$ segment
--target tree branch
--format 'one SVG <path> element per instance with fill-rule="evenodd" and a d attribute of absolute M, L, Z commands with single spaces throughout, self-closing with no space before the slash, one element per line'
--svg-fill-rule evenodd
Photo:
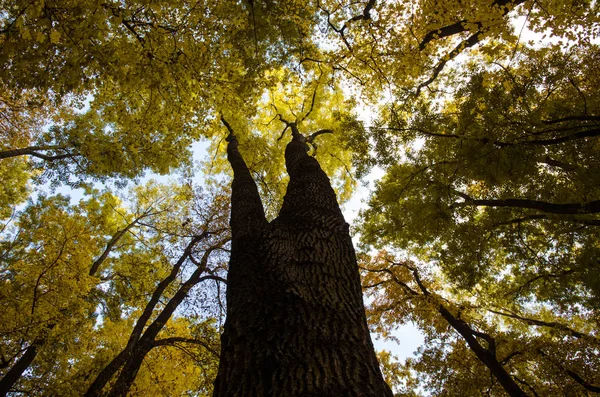
<path fill-rule="evenodd" d="M 583 115 L 579 116 L 569 116 L 557 119 L 543 120 L 542 123 L 547 124 L 555 124 L 560 123 L 566 121 L 600 121 L 600 116 L 586 115 Z"/>
<path fill-rule="evenodd" d="M 66 150 L 66 147 L 62 146 L 32 146 L 24 148 L 12 149 L 0 152 L 0 159 L 4 159 L 9 158 L 27 155 L 39 158 L 46 161 L 52 161 L 75 157 L 81 155 L 78 153 L 68 153 L 53 155 L 49 155 L 44 153 L 40 153 L 39 150 Z"/>
<path fill-rule="evenodd" d="M 419 50 L 422 51 L 427 45 L 427 44 L 435 39 L 439 39 L 447 37 L 467 31 L 466 25 L 470 22 L 464 19 L 457 22 L 429 32 L 425 35 L 419 46 Z M 507 14 L 510 11 L 509 6 L 516 6 L 525 2 L 525 0 L 497 0 L 492 3 L 492 7 L 496 6 L 503 7 L 503 16 Z M 481 30 L 482 24 L 481 22 L 471 22 L 474 24 Z"/>
<path fill-rule="evenodd" d="M 592 128 L 572 134 L 556 138 L 546 139 L 542 139 L 519 142 L 522 144 L 531 145 L 553 145 L 584 138 L 591 137 L 595 137 L 600 135 L 600 128 Z"/>
<path fill-rule="evenodd" d="M 444 56 L 443 58 L 433 70 L 432 76 L 427 80 L 423 83 L 419 84 L 416 90 L 416 95 L 418 96 L 423 88 L 426 87 L 434 81 L 438 76 L 441 72 L 445 66 L 447 62 L 453 59 L 461 53 L 464 49 L 469 48 L 473 46 L 479 42 L 483 33 L 482 31 L 479 31 L 474 34 L 468 38 L 463 41 L 457 46 L 449 53 Z"/>
<path fill-rule="evenodd" d="M 206 342 L 199 339 L 179 337 L 168 337 L 170 338 L 159 339 L 154 341 L 154 346 L 164 346 L 175 345 L 175 343 L 186 343 L 195 344 L 199 345 L 203 347 L 215 357 L 219 358 L 219 353 L 215 350 L 208 344 Z"/>
<path fill-rule="evenodd" d="M 370 13 L 376 2 L 376 0 L 369 0 L 363 10 L 363 13 L 355 16 L 347 20 L 341 28 L 336 28 L 331 21 L 331 13 L 327 10 L 323 8 L 319 3 L 318 7 L 327 15 L 327 23 L 335 32 L 339 34 L 348 50 L 352 52 L 353 50 L 345 35 L 345 31 L 351 23 L 356 22 L 362 20 L 370 20 L 371 18 Z"/>
<path fill-rule="evenodd" d="M 592 340 L 597 343 L 600 343 L 599 339 L 591 335 L 586 334 L 575 330 L 563 324 L 556 322 L 548 322 L 540 320 L 522 316 L 512 313 L 508 313 L 496 310 L 489 309 L 487 310 L 491 312 L 499 315 L 516 319 L 526 323 L 526 324 L 536 326 L 547 327 L 561 330 L 572 335 L 577 338 L 583 338 Z"/>
<path fill-rule="evenodd" d="M 538 353 L 544 357 L 546 357 L 549 361 L 568 374 L 570 377 L 587 390 L 596 393 L 600 393 L 600 386 L 596 386 L 591 384 L 585 380 L 575 372 L 567 368 L 559 362 L 557 362 L 552 359 L 541 349 L 537 349 Z"/>
<path fill-rule="evenodd" d="M 135 219 L 131 222 L 124 228 L 120 230 L 110 239 L 105 248 L 102 254 L 95 260 L 90 269 L 89 274 L 90 276 L 94 276 L 102 264 L 106 259 L 114 247 L 122 237 L 142 219 L 150 215 L 150 213 L 144 213 Z"/>
<path fill-rule="evenodd" d="M 528 199 L 474 199 L 462 192 L 454 190 L 452 191 L 466 201 L 453 203 L 452 207 L 469 205 L 468 206 L 502 207 L 511 208 L 521 208 L 534 209 L 546 213 L 566 215 L 575 214 L 589 214 L 600 213 L 600 200 L 596 200 L 585 203 L 568 203 L 560 204 Z"/>
<path fill-rule="evenodd" d="M 455 316 L 441 303 L 437 303 L 437 310 L 448 323 L 453 328 L 462 336 L 471 350 L 478 358 L 483 363 L 487 366 L 490 371 L 498 380 L 507 393 L 511 396 L 527 397 L 527 395 L 515 382 L 496 357 L 496 344 L 495 340 L 491 335 L 475 330 L 463 320 Z M 418 273 L 417 269 L 404 265 L 411 270 L 416 281 L 419 287 L 425 296 L 432 296 L 423 283 Z M 476 337 L 484 339 L 488 345 L 487 349 L 480 344 Z"/>

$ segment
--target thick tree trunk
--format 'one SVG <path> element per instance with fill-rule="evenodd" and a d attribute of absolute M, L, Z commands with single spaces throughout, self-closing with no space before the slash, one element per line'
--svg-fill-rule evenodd
<path fill-rule="evenodd" d="M 294 137 L 285 154 L 290 181 L 279 217 L 270 223 L 266 221 L 256 186 L 239 152 L 234 137 L 228 145 L 228 158 L 234 171 L 231 223 L 233 234 L 227 293 L 227 318 L 224 329 L 219 371 L 215 384 L 214 397 L 273 396 L 393 396 L 382 377 L 367 326 L 356 259 L 347 224 L 344 220 L 329 180 L 315 159 L 307 156 L 304 140 L 293 127 Z"/>

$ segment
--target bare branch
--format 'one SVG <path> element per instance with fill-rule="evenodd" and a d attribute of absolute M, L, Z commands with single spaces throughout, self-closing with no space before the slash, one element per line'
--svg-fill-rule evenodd
<path fill-rule="evenodd" d="M 427 45 L 427 44 L 435 39 L 439 39 L 447 37 L 467 31 L 467 24 L 470 22 L 464 19 L 453 24 L 445 26 L 427 33 L 424 37 L 419 45 L 419 50 L 423 50 Z M 506 15 L 510 10 L 509 6 L 516 6 L 525 2 L 525 0 L 497 0 L 492 3 L 492 7 L 495 6 L 503 7 L 503 15 Z M 471 22 L 477 26 L 478 30 L 481 30 L 482 22 Z"/>
<path fill-rule="evenodd" d="M 159 339 L 154 341 L 154 346 L 173 346 L 177 343 L 183 343 L 196 344 L 201 346 L 204 348 L 214 356 L 218 358 L 219 354 L 214 348 L 204 341 L 199 339 L 179 337 L 170 337 L 168 338 Z"/>
<path fill-rule="evenodd" d="M 30 147 L 14 149 L 7 150 L 0 152 L 0 159 L 4 159 L 9 158 L 27 155 L 39 158 L 46 161 L 52 161 L 59 160 L 67 158 L 72 158 L 81 155 L 78 153 L 73 153 L 69 152 L 61 154 L 51 155 L 44 153 L 38 152 L 41 150 L 62 150 L 67 151 L 66 147 L 62 146 L 30 146 Z"/>
<path fill-rule="evenodd" d="M 491 312 L 503 316 L 512 318 L 517 319 L 529 325 L 558 329 L 567 333 L 577 338 L 583 338 L 592 340 L 597 343 L 600 343 L 600 340 L 594 336 L 583 333 L 573 329 L 565 325 L 558 322 L 549 322 L 527 317 L 515 314 L 516 313 L 505 312 L 497 310 L 487 309 Z"/>

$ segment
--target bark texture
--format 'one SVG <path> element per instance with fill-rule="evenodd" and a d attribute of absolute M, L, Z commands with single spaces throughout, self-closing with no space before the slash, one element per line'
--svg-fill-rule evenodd
<path fill-rule="evenodd" d="M 290 180 L 279 217 L 267 223 L 257 188 L 237 148 L 237 142 L 230 136 L 228 157 L 233 169 L 231 226 L 233 238 L 227 289 L 227 318 L 224 329 L 219 371 L 215 384 L 214 397 L 237 396 L 304 396 L 393 396 L 382 377 L 367 326 L 357 264 L 348 226 L 344 219 L 329 180 L 315 159 L 307 155 L 304 139 L 294 128 L 294 137 L 286 149 L 285 158 Z"/>

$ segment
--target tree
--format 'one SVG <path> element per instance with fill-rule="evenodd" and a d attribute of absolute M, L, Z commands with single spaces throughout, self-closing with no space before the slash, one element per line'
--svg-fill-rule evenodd
<path fill-rule="evenodd" d="M 373 258 L 363 257 L 361 262 L 367 294 L 373 299 L 368 312 L 383 334 L 390 332 L 398 323 L 413 322 L 424 332 L 426 341 L 417 358 L 407 360 L 397 371 L 401 377 L 410 380 L 410 371 L 421 373 L 420 381 L 412 380 L 413 388 L 418 385 L 442 395 L 476 394 L 483 389 L 495 395 L 523 396 L 530 395 L 557 395 L 562 394 L 587 395 L 587 391 L 597 391 L 597 368 L 594 357 L 600 341 L 584 317 L 573 318 L 571 323 L 547 310 L 534 313 L 517 313 L 515 305 L 497 288 L 490 286 L 488 291 L 479 290 L 476 294 L 452 293 L 444 289 L 445 285 L 425 266 L 405 261 L 396 261 L 391 253 L 381 252 Z M 555 355 L 569 358 L 560 365 Z M 550 350 L 554 356 L 550 358 L 547 354 Z M 507 306 L 500 308 L 500 301 Z M 494 295 L 503 297 L 494 300 Z"/>
<path fill-rule="evenodd" d="M 314 17 L 298 3 L 262 5 L 253 8 L 252 3 L 211 1 L 202 2 L 182 0 L 151 4 L 145 1 L 109 2 L 102 3 L 59 0 L 26 2 L 2 1 L 4 13 L 0 22 L 0 61 L 1 65 L 0 110 L 10 125 L 10 133 L 0 136 L 0 159 L 26 157 L 34 169 L 46 171 L 41 175 L 43 181 L 75 184 L 110 178 L 132 179 L 148 170 L 165 175 L 180 166 L 190 166 L 190 145 L 202 137 L 209 137 L 207 125 L 216 109 L 236 109 L 237 113 L 253 114 L 255 100 L 270 83 L 264 76 L 265 71 L 282 64 L 300 47 L 305 51 L 313 46 L 310 40 Z M 307 23 L 296 23 L 301 18 Z"/>
<path fill-rule="evenodd" d="M 482 376 L 484 364 L 509 395 L 571 393 L 583 395 L 598 388 L 597 368 L 591 363 L 597 345 L 598 297 L 598 221 L 597 138 L 599 109 L 594 94 L 598 87 L 597 73 L 587 67 L 598 55 L 598 46 L 584 43 L 563 51 L 558 47 L 522 49 L 520 57 L 509 66 L 496 57 L 488 67 L 472 61 L 463 77 L 456 77 L 453 94 L 436 104 L 428 101 L 392 105 L 383 112 L 378 124 L 367 130 L 381 154 L 379 163 L 388 170 L 373 194 L 370 208 L 363 213 L 362 233 L 365 242 L 387 249 L 405 258 L 374 266 L 380 274 L 368 283 L 386 288 L 387 296 L 372 292 L 380 300 L 373 306 L 374 316 L 386 324 L 414 321 L 430 336 L 418 360 L 410 362 L 410 368 L 432 375 L 430 388 L 436 390 L 467 387 L 459 381 L 467 369 Z M 500 373 L 489 365 L 496 360 L 521 391 L 505 386 Z M 414 318 L 410 310 L 430 310 L 450 332 L 423 315 Z M 416 306 L 420 295 L 437 296 L 429 306 Z M 408 262 L 416 262 L 400 277 L 397 263 Z M 456 359 L 454 370 L 435 368 Z M 451 350 L 434 342 L 437 338 L 453 345 Z M 388 144 L 393 140 L 403 148 L 399 152 Z M 497 389 L 493 382 L 477 388 Z M 419 282 L 419 278 L 429 280 L 435 287 Z M 411 304 L 401 302 L 400 296 L 411 299 Z M 526 365 L 535 361 L 537 368 Z"/>
<path fill-rule="evenodd" d="M 113 194 L 90 191 L 90 198 L 73 207 L 64 196 L 42 197 L 38 203 L 31 203 L 17 218 L 16 224 L 2 243 L 2 300 L 0 315 L 4 320 L 0 329 L 2 365 L 1 395 L 12 392 L 70 395 L 97 394 L 108 382 L 110 394 L 121 395 L 131 388 L 139 391 L 154 384 L 180 394 L 189 392 L 210 394 L 218 354 L 218 334 L 214 317 L 188 309 L 184 315 L 175 312 L 189 295 L 204 290 L 205 298 L 198 297 L 198 304 L 212 295 L 206 281 L 222 282 L 223 255 L 220 251 L 229 240 L 226 223 L 228 203 L 225 195 L 197 189 L 193 192 L 189 185 L 160 185 L 152 182 L 134 189 L 127 209 Z M 170 369 L 187 372 L 176 377 Z"/>
<path fill-rule="evenodd" d="M 211 296 L 220 294 L 227 244 L 202 236 L 184 186 L 164 188 L 143 187 L 123 202 L 105 187 L 137 183 L 144 172 L 192 174 L 192 144 L 207 137 L 212 155 L 202 164 L 206 185 L 217 186 L 229 169 L 222 137 L 221 114 L 229 121 L 246 164 L 243 179 L 252 181 L 255 208 L 263 207 L 252 241 L 262 244 L 252 260 L 274 268 L 290 261 L 271 263 L 284 254 L 265 242 L 278 241 L 311 266 L 335 246 L 321 247 L 315 233 L 332 233 L 353 268 L 347 233 L 319 224 L 319 211 L 299 207 L 295 201 L 305 193 L 301 176 L 286 175 L 283 137 L 291 128 L 295 147 L 301 125 L 311 149 L 302 167 L 332 179 L 318 188 L 342 225 L 332 187 L 341 203 L 374 165 L 385 169 L 359 227 L 366 250 L 392 252 L 363 262 L 365 283 L 369 283 L 371 327 L 385 333 L 404 321 L 413 321 L 424 330 L 427 342 L 416 358 L 398 364 L 386 353 L 380 354 L 387 379 L 406 395 L 417 395 L 421 386 L 437 394 L 581 394 L 598 391 L 596 364 L 600 280 L 597 275 L 599 247 L 598 111 L 598 2 L 574 0 L 476 0 L 468 3 L 452 0 L 361 1 L 309 0 L 269 1 L 191 0 L 147 1 L 4 0 L 0 20 L 0 282 L 0 340 L 2 388 L 25 394 L 134 394 L 165 386 L 175 394 L 208 394 L 215 371 L 214 338 L 220 330 L 220 307 L 195 300 L 202 313 L 193 312 L 184 289 L 205 277 L 213 284 L 192 290 Z M 307 306 L 297 297 L 338 294 L 340 283 L 347 282 L 354 312 L 349 328 L 361 342 L 368 339 L 350 269 L 346 282 L 327 272 L 309 288 L 296 290 L 297 264 L 255 280 L 256 292 L 239 280 L 240 248 L 232 258 L 234 285 L 219 385 L 240 368 L 230 357 L 241 333 L 262 346 L 283 344 L 291 334 L 278 311 Z M 299 318 L 309 318 L 305 335 L 315 335 L 311 321 L 322 318 L 342 329 L 330 306 L 314 305 Z M 261 311 L 254 324 L 236 309 L 247 289 Z M 49 188 L 83 187 L 88 195 L 77 204 L 48 192 Z M 358 349 L 374 379 L 380 379 L 370 347 Z M 272 312 L 277 320 L 264 336 L 254 334 L 253 328 Z M 356 104 L 370 105 L 373 122 L 357 119 Z M 266 234 L 278 232 L 290 238 L 306 228 L 306 243 Z M 526 30 L 550 36 L 550 41 L 534 42 L 526 38 Z M 289 349 L 257 361 L 290 360 Z M 211 265 L 199 276 L 206 252 Z M 163 193 L 171 203 L 150 203 Z M 218 213 L 221 224 L 227 211 L 221 202 Z"/>
<path fill-rule="evenodd" d="M 215 396 L 273 395 L 334 396 L 344 395 L 391 396 L 392 392 L 383 380 L 367 328 L 356 261 L 348 226 L 342 215 L 327 177 L 320 168 L 318 162 L 307 154 L 308 148 L 294 121 L 285 123 L 292 132 L 292 141 L 286 146 L 285 159 L 290 180 L 279 216 L 271 222 L 267 222 L 257 188 L 238 148 L 238 143 L 230 126 L 223 120 L 229 130 L 228 159 L 233 169 L 231 220 L 232 248 L 228 274 L 227 317 L 221 341 L 221 353 L 218 375 L 215 384 Z"/>

